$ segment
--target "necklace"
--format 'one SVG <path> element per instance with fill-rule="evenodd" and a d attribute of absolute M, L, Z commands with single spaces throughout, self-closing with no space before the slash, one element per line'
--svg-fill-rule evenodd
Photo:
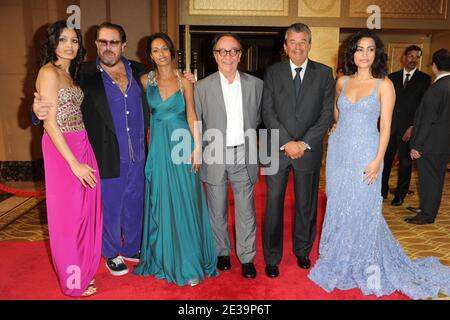
<path fill-rule="evenodd" d="M 71 77 L 70 70 L 69 68 L 69 70 L 65 70 L 61 64 L 56 64 L 56 62 L 52 62 L 52 64 L 58 71 L 67 76 Z"/>
<path fill-rule="evenodd" d="M 63 72 L 66 77 L 71 80 L 72 80 L 72 76 L 70 72 L 65 71 Z"/>
<path fill-rule="evenodd" d="M 170 74 L 162 75 L 158 72 L 157 74 L 156 72 L 156 77 L 161 81 L 170 81 L 174 79 L 178 79 L 178 75 L 177 71 L 173 70 L 172 71 Z"/>
<path fill-rule="evenodd" d="M 64 81 L 69 81 L 72 86 L 73 84 L 73 80 L 72 76 L 70 72 L 65 70 L 58 66 L 55 68 L 57 69 L 59 74 L 63 77 Z"/>
<path fill-rule="evenodd" d="M 358 75 L 357 72 L 353 75 L 353 79 L 357 80 L 359 82 L 367 81 L 373 79 L 375 78 L 372 76 L 370 78 L 364 79 L 358 79 Z"/>

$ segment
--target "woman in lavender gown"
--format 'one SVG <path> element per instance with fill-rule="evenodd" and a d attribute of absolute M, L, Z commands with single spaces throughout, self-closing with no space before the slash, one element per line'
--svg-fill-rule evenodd
<path fill-rule="evenodd" d="M 393 236 L 382 214 L 381 179 L 382 163 L 389 139 L 391 120 L 395 98 L 395 92 L 391 81 L 386 77 L 387 69 L 383 43 L 376 34 L 369 30 L 362 30 L 353 36 L 346 50 L 344 58 L 346 76 L 340 77 L 336 85 L 337 104 L 335 110 L 335 118 L 337 124 L 329 139 L 326 167 L 327 191 L 328 198 L 325 218 L 320 245 L 320 256 L 308 277 L 329 293 L 336 288 L 344 290 L 359 287 L 364 294 L 388 295 L 398 290 L 413 299 L 436 298 L 439 293 L 450 294 L 450 268 L 442 265 L 434 256 L 413 261 L 407 256 L 397 240 Z M 380 131 L 376 128 L 380 118 Z"/>
<path fill-rule="evenodd" d="M 51 254 L 54 268 L 57 274 L 62 292 L 70 296 L 90 296 L 96 292 L 94 277 L 98 269 L 101 256 L 102 230 L 102 210 L 100 188 L 100 182 L 96 160 L 85 130 L 80 109 L 83 93 L 77 83 L 79 71 L 84 55 L 80 30 L 67 28 L 66 21 L 57 21 L 49 27 L 42 51 L 42 65 L 36 81 L 36 88 L 41 98 L 51 103 L 54 107 L 50 108 L 48 117 L 44 121 L 44 134 L 42 138 L 42 147 L 45 171 L 46 198 Z"/>

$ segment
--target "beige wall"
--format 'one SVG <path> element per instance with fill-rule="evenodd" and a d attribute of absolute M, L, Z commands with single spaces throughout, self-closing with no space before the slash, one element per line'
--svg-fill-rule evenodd
<path fill-rule="evenodd" d="M 450 49 L 450 31 L 445 31 L 447 32 L 440 32 L 433 35 L 431 39 L 431 53 L 441 48 L 446 48 Z"/>
<path fill-rule="evenodd" d="M 169 0 L 161 1 L 150 1 L 151 7 L 151 29 L 152 33 L 157 32 L 163 32 L 167 33 L 177 48 L 179 41 L 179 27 L 180 5 L 180 0 Z M 165 8 L 165 14 L 161 15 L 161 11 L 164 11 Z"/>
<path fill-rule="evenodd" d="M 79 1 L 69 0 L 34 0 L 30 1 L 12 0 L 1 0 L 0 5 L 0 38 L 2 42 L 0 49 L 0 95 L 1 99 L 0 110 L 1 115 L 0 126 L 0 161 L 24 161 L 35 160 L 41 157 L 40 146 L 40 128 L 31 126 L 29 108 L 33 97 L 35 77 L 38 69 L 39 45 L 46 23 L 69 16 L 65 13 L 68 5 L 77 3 Z"/>
<path fill-rule="evenodd" d="M 0 35 L 2 42 L 0 49 L 0 96 L 2 100 L 0 107 L 0 161 L 25 161 L 36 160 L 42 158 L 40 143 L 42 132 L 41 126 L 32 126 L 30 120 L 30 106 L 32 102 L 35 81 L 39 65 L 39 48 L 48 24 L 60 19 L 65 19 L 70 15 L 66 13 L 68 5 L 80 5 L 81 11 L 81 26 L 87 42 L 93 43 L 93 26 L 104 21 L 109 20 L 123 25 L 127 33 L 128 43 L 126 54 L 129 58 L 136 60 L 145 60 L 145 56 L 139 56 L 138 52 L 144 53 L 142 39 L 150 34 L 150 0 L 97 0 L 93 1 L 81 0 L 0 0 Z M 95 55 L 95 51 L 90 50 L 90 56 Z M 87 34 L 90 28 L 92 34 Z"/>
<path fill-rule="evenodd" d="M 318 61 L 327 65 L 334 69 L 335 69 L 337 65 L 339 45 L 339 28 L 323 27 L 311 27 L 312 39 L 312 45 L 311 50 L 309 56 L 312 60 Z"/>
<path fill-rule="evenodd" d="M 143 39 L 151 33 L 151 1 L 147 0 L 129 0 L 125 1 L 121 0 L 80 0 L 80 4 L 82 16 L 82 29 L 85 35 L 86 45 L 89 50 L 89 59 L 95 58 L 95 50 L 93 44 L 95 39 L 94 32 L 95 26 L 105 21 L 107 21 L 122 25 L 125 30 L 127 37 L 127 46 L 125 50 L 125 56 L 130 59 L 141 61 L 145 60 Z"/>
<path fill-rule="evenodd" d="M 441 32 L 434 34 L 433 35 L 431 39 L 430 54 L 429 58 L 428 63 L 431 64 L 432 54 L 436 51 L 442 48 L 446 48 L 450 50 L 450 31 L 445 31 L 447 32 Z M 431 66 L 430 69 L 430 75 L 431 73 Z"/>

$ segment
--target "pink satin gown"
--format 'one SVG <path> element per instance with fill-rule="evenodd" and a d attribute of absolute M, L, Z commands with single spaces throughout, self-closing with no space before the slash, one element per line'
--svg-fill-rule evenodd
<path fill-rule="evenodd" d="M 84 163 L 96 170 L 95 175 L 98 182 L 94 188 L 84 187 L 72 172 L 68 164 L 56 148 L 47 133 L 43 135 L 42 144 L 45 172 L 46 195 L 47 213 L 51 252 L 54 268 L 57 274 L 62 292 L 69 296 L 81 296 L 98 270 L 101 257 L 102 229 L 103 217 L 99 176 L 97 163 L 84 126 L 80 106 L 83 99 L 83 92 L 79 87 L 62 88 L 58 93 L 57 122 L 71 151 L 80 163 Z"/>

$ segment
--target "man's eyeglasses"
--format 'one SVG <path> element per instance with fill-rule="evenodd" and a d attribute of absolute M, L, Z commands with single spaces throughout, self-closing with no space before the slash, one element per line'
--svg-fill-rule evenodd
<path fill-rule="evenodd" d="M 111 47 L 116 48 L 123 42 L 119 40 L 110 40 L 98 39 L 96 40 L 101 47 L 107 47 L 108 45 L 108 43 Z"/>
<path fill-rule="evenodd" d="M 231 57 L 234 57 L 242 51 L 239 49 L 232 49 L 228 50 L 222 49 L 214 50 L 214 52 L 218 53 L 221 57 L 225 57 L 228 53 Z"/>

